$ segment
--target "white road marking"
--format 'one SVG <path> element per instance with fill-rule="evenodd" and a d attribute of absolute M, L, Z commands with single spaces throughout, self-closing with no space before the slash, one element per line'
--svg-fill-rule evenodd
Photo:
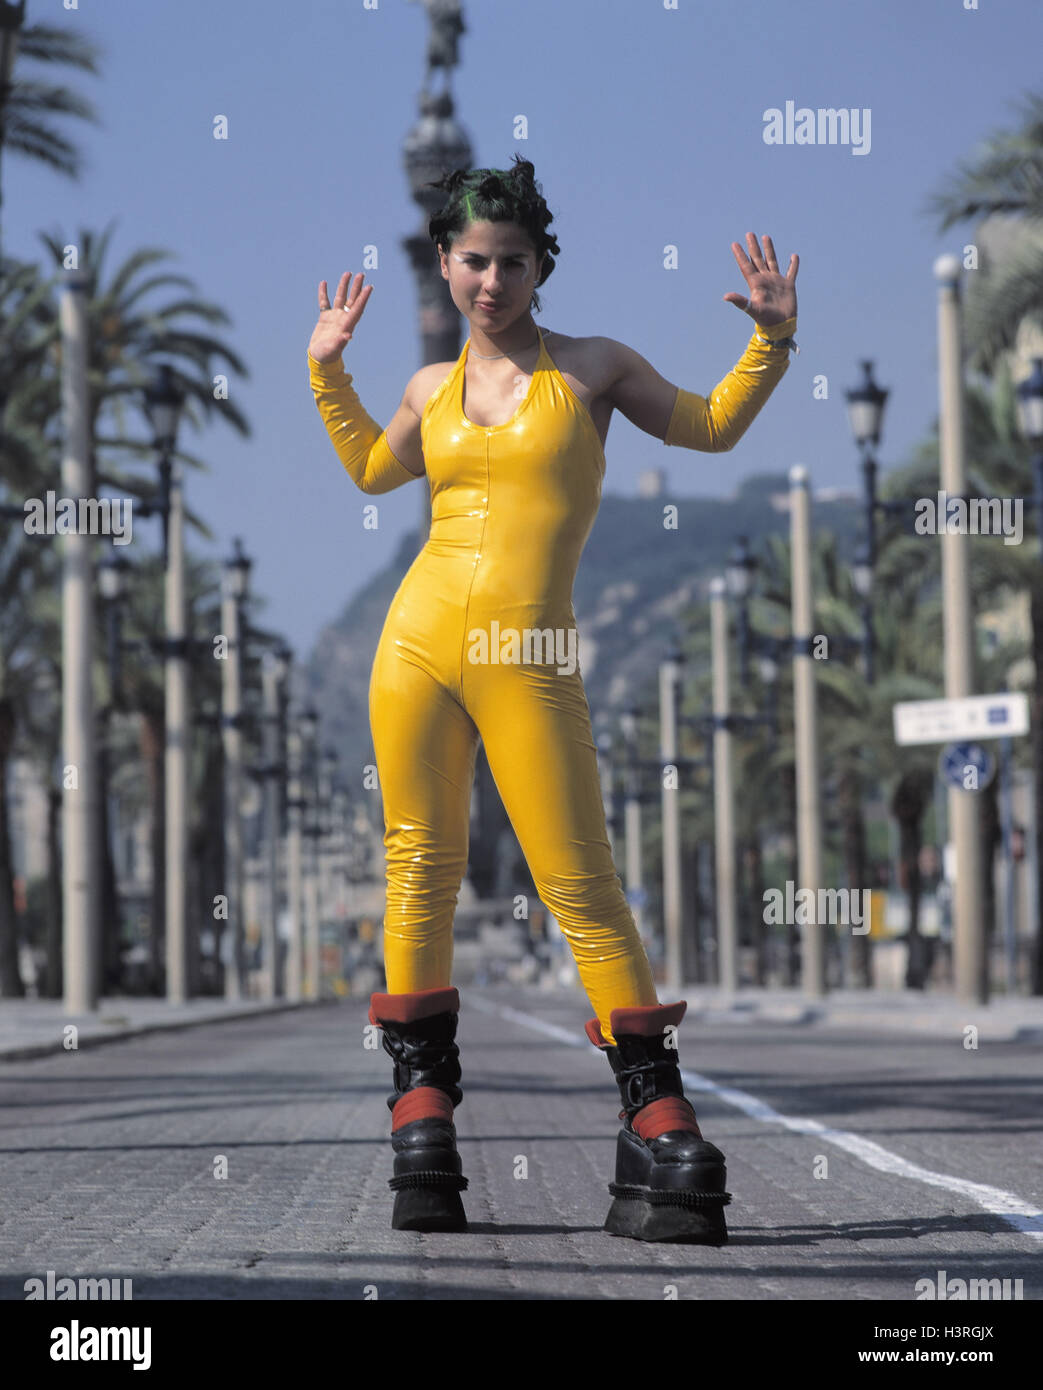
<path fill-rule="evenodd" d="M 812 1119 L 786 1116 L 748 1092 L 721 1085 L 698 1073 L 682 1069 L 682 1081 L 691 1090 L 709 1093 L 753 1118 L 801 1134 L 810 1135 L 849 1153 L 876 1170 L 945 1190 L 962 1197 L 1003 1220 L 1019 1233 L 1043 1241 L 1043 1211 L 1012 1193 L 1001 1189 L 924 1168 L 853 1132 L 832 1128 Z M 589 1049 L 592 1059 L 598 1055 L 585 1035 L 566 1030 L 532 1015 L 470 995 L 468 1005 L 532 1029 L 567 1045 Z"/>

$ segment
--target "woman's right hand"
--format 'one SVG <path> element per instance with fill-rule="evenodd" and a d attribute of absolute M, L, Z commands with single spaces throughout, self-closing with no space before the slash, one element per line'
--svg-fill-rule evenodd
<path fill-rule="evenodd" d="M 373 289 L 373 284 L 360 291 L 364 273 L 358 273 L 349 288 L 352 272 L 344 272 L 339 282 L 332 306 L 329 300 L 327 282 L 322 280 L 319 287 L 319 318 L 309 344 L 309 353 L 317 362 L 330 362 L 338 359 L 351 338 Z"/>

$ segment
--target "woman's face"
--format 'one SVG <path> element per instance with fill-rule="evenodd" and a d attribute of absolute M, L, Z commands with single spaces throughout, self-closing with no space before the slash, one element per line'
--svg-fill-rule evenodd
<path fill-rule="evenodd" d="M 490 334 L 500 333 L 529 310 L 531 299 L 542 265 L 537 265 L 534 246 L 526 231 L 513 222 L 471 222 L 455 239 L 450 250 L 440 252 L 443 278 L 448 280 L 454 303 L 473 325 Z"/>

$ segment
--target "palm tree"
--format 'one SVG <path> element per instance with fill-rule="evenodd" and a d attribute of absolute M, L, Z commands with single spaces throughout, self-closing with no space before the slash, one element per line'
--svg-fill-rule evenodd
<path fill-rule="evenodd" d="M 46 368 L 44 332 L 48 290 L 34 266 L 16 265 L 0 285 L 0 491 L 13 524 L 4 527 L 0 551 L 0 994 L 20 997 L 25 991 L 19 971 L 11 867 L 10 838 L 5 794 L 7 765 L 15 750 L 17 731 L 25 709 L 47 707 L 37 686 L 38 674 L 33 665 L 33 652 L 41 635 L 35 620 L 36 596 L 53 591 L 58 582 L 55 547 L 37 537 L 28 537 L 16 520 L 24 497 L 41 495 L 38 486 L 49 470 L 54 446 L 45 438 L 48 415 L 35 388 Z"/>
<path fill-rule="evenodd" d="M 98 115 L 90 102 L 66 87 L 29 78 L 12 80 L 17 58 L 57 66 L 75 67 L 97 76 L 99 53 L 97 46 L 82 35 L 71 31 L 67 26 L 35 25 L 23 29 L 25 0 L 19 5 L 0 0 L 0 43 L 5 62 L 0 67 L 0 155 L 5 150 L 41 162 L 67 177 L 78 178 L 82 168 L 81 152 L 46 118 L 67 116 L 98 123 Z M 5 270 L 0 249 L 0 275 Z"/>
<path fill-rule="evenodd" d="M 239 375 L 249 375 L 242 361 L 219 339 L 179 322 L 186 315 L 214 324 L 228 323 L 227 315 L 216 306 L 188 295 L 151 310 L 141 302 L 149 292 L 170 284 L 194 288 L 186 277 L 167 274 L 144 276 L 140 273 L 168 253 L 148 247 L 129 256 L 106 283 L 104 263 L 112 227 L 99 237 L 82 229 L 77 240 L 87 278 L 89 425 L 90 450 L 88 495 L 98 495 L 104 486 L 136 499 L 154 500 L 158 489 L 152 480 L 130 474 L 107 458 L 114 450 L 152 459 L 153 444 L 127 436 L 127 405 L 136 404 L 150 368 L 159 356 L 175 359 L 173 376 L 186 395 L 186 415 L 193 420 L 217 412 L 242 434 L 250 434 L 246 419 L 231 401 L 216 402 L 213 396 L 211 358 L 222 357 Z M 43 288 L 24 266 L 6 282 L 11 294 L 1 296 L 0 351 L 11 396 L 5 416 L 2 477 L 15 499 L 42 495 L 59 477 L 59 447 L 53 423 L 60 418 L 58 366 L 61 338 L 53 285 L 60 280 L 64 243 L 59 237 L 42 237 L 59 271 Z M 12 740 L 19 723 L 27 723 L 34 697 L 31 693 L 43 670 L 60 666 L 60 628 L 42 622 L 37 629 L 36 667 L 13 701 Z M 0 899 L 8 899 L 2 879 L 6 826 L 0 817 Z M 186 521 L 209 539 L 211 532 L 199 516 L 186 508 Z M 162 723 L 162 694 L 145 710 Z M 55 548 L 37 537 L 31 551 L 39 563 L 41 551 Z M 205 468 L 203 462 L 181 449 L 178 456 L 192 467 Z M 3 958 L 4 906 L 0 904 L 0 970 Z M 115 926 L 114 902 L 108 903 L 105 921 L 110 929 Z M 95 687 L 108 689 L 100 663 Z M 157 615 L 153 632 L 163 629 Z M 159 803 L 153 805 L 160 828 Z M 111 871 L 104 876 L 112 887 Z"/>
<path fill-rule="evenodd" d="M 966 313 L 966 335 L 972 346 L 970 365 L 991 375 L 1004 354 L 1015 346 L 1019 328 L 1026 320 L 1043 330 L 1043 94 L 1032 94 L 1022 99 L 1022 120 L 1017 129 L 997 132 L 980 145 L 971 159 L 963 161 L 945 188 L 929 197 L 926 210 L 938 216 L 940 231 L 970 219 L 1007 219 L 1009 240 L 1007 251 L 992 264 L 984 257 L 968 286 Z"/>

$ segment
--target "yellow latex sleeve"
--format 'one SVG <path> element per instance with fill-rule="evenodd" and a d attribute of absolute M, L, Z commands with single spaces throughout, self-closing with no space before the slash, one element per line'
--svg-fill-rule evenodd
<path fill-rule="evenodd" d="M 721 452 L 729 450 L 738 442 L 769 397 L 789 365 L 789 349 L 770 346 L 758 339 L 758 334 L 773 341 L 791 336 L 795 332 L 796 316 L 767 327 L 758 325 L 742 357 L 729 374 L 715 387 L 708 400 L 699 394 L 679 388 L 664 443 L 707 452 Z"/>
<path fill-rule="evenodd" d="M 373 494 L 384 493 L 424 475 L 413 473 L 395 457 L 388 444 L 385 431 L 368 415 L 352 385 L 352 375 L 347 373 L 340 357 L 329 363 L 320 363 L 308 352 L 310 383 L 321 417 L 339 458 L 352 479 L 362 491 Z"/>

